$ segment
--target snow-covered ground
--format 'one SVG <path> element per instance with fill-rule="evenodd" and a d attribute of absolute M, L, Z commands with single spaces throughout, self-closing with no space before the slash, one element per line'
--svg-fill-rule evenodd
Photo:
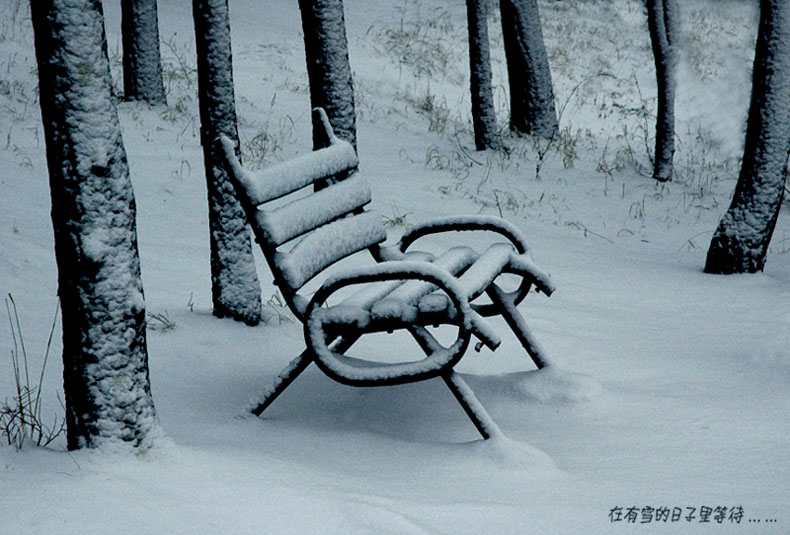
<path fill-rule="evenodd" d="M 429 0 L 390 2 L 346 1 L 346 18 L 357 94 L 361 169 L 371 184 L 375 204 L 396 237 L 407 225 L 438 215 L 478 213 L 502 215 L 527 233 L 539 265 L 551 274 L 559 289 L 551 298 L 529 296 L 520 309 L 558 367 L 537 372 L 503 325 L 504 344 L 495 352 L 469 353 L 458 368 L 509 438 L 483 442 L 440 380 L 380 389 L 355 389 L 334 383 L 312 367 L 259 419 L 243 416 L 242 409 L 303 346 L 302 329 L 280 305 L 261 256 L 257 259 L 270 321 L 255 328 L 211 317 L 207 215 L 198 126 L 190 2 L 160 1 L 160 21 L 169 92 L 167 109 L 124 103 L 119 106 L 136 194 L 143 279 L 151 319 L 148 337 L 153 397 L 167 438 L 154 450 L 129 458 L 92 450 L 66 453 L 62 436 L 46 449 L 0 447 L 0 532 L 33 534 L 178 533 L 621 533 L 789 533 L 790 522 L 790 216 L 783 207 L 764 274 L 723 277 L 701 273 L 707 246 L 736 181 L 748 96 L 757 11 L 750 1 L 706 0 L 684 3 L 676 182 L 657 186 L 643 172 L 649 165 L 655 89 L 645 18 L 637 0 L 572 0 L 540 2 L 564 135 L 552 147 L 506 136 L 504 153 L 474 153 L 470 127 L 463 2 Z M 15 297 L 32 370 L 37 376 L 57 299 L 43 135 L 39 119 L 28 4 L 19 0 L 1 0 L 0 19 L 0 290 Z M 310 149 L 310 119 L 298 9 L 294 0 L 231 1 L 237 99 L 245 160 L 252 167 L 280 161 Z M 61 414 L 60 344 L 57 335 L 44 381 L 44 416 Z M 491 26 L 499 120 L 506 122 L 505 69 L 496 17 Z M 0 326 L 0 401 L 13 396 L 10 326 Z M 119 9 L 116 1 L 104 3 L 114 75 L 119 78 Z M 395 355 L 413 349 L 395 338 L 378 347 Z"/>

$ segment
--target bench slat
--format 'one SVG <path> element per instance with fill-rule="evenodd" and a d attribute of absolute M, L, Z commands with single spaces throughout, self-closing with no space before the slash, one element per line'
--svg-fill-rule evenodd
<path fill-rule="evenodd" d="M 470 301 L 482 294 L 485 290 L 503 270 L 504 267 L 508 265 L 515 251 L 511 244 L 503 243 L 497 243 L 490 246 L 459 278 L 459 282 L 466 292 Z"/>
<path fill-rule="evenodd" d="M 236 179 L 243 187 L 252 205 L 258 205 L 284 196 L 316 182 L 358 166 L 358 158 L 352 145 L 345 141 L 335 138 L 330 146 L 325 148 L 301 155 L 291 160 L 270 166 L 263 170 L 253 173 L 243 168 L 235 154 L 233 142 L 223 135 L 221 141 L 227 160 Z"/>
<path fill-rule="evenodd" d="M 352 176 L 314 193 L 272 210 L 259 210 L 255 216 L 255 220 L 262 228 L 269 245 L 278 246 L 290 240 L 347 214 L 371 202 L 371 192 L 367 182 L 357 173 Z"/>
<path fill-rule="evenodd" d="M 454 275 L 465 268 L 475 260 L 476 254 L 471 248 L 463 246 L 458 246 L 449 249 L 432 262 L 436 266 Z M 419 298 L 432 292 L 437 288 L 429 282 L 413 280 L 405 282 L 386 297 L 400 300 L 411 303 L 416 302 Z"/>
<path fill-rule="evenodd" d="M 319 228 L 307 235 L 288 252 L 275 252 L 274 257 L 275 263 L 284 282 L 296 291 L 315 275 L 326 267 L 345 257 L 386 240 L 386 232 L 379 215 L 373 212 L 367 212 L 334 221 Z"/>
<path fill-rule="evenodd" d="M 405 283 L 403 280 L 389 280 L 370 283 L 360 287 L 360 289 L 352 295 L 343 300 L 344 305 L 354 306 L 365 309 L 369 309 L 375 302 L 383 298 L 399 286 Z M 429 253 L 421 252 L 409 252 L 404 256 L 404 260 L 412 261 L 431 262 L 434 258 Z"/>

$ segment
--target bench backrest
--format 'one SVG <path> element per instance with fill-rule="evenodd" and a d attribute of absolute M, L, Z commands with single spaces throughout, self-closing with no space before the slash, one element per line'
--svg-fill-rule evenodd
<path fill-rule="evenodd" d="M 243 209 L 273 273 L 275 280 L 291 310 L 301 319 L 308 301 L 297 293 L 306 283 L 330 265 L 352 254 L 383 242 L 386 238 L 386 231 L 380 217 L 375 213 L 363 210 L 371 199 L 370 187 L 357 170 L 359 162 L 353 145 L 335 136 L 324 110 L 319 108 L 313 110 L 315 120 L 324 126 L 329 146 L 253 173 L 243 168 L 236 154 L 234 143 L 223 135 L 219 139 L 225 159 L 226 167 Z"/>

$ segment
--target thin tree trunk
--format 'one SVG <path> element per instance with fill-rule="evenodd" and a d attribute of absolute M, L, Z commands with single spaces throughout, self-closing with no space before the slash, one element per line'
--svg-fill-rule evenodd
<path fill-rule="evenodd" d="M 730 207 L 723 217 L 713 237 L 708 253 L 705 268 L 705 272 L 724 274 L 758 272 L 764 268 L 768 246 L 776 224 L 786 182 L 788 158 L 790 151 L 790 40 L 790 2 L 783 0 L 762 0 L 759 31 L 753 69 L 753 84 L 742 167 Z"/>
<path fill-rule="evenodd" d="M 555 106 L 552 82 L 548 59 L 542 34 L 538 5 L 536 0 L 501 0 L 500 4 L 505 52 L 509 79 L 511 111 L 510 123 L 511 129 L 518 132 L 551 138 L 558 132 L 558 121 Z"/>
<path fill-rule="evenodd" d="M 472 111 L 475 145 L 477 150 L 484 150 L 488 148 L 498 148 L 500 144 L 498 138 L 492 86 L 492 77 L 490 59 L 490 51 L 487 22 L 489 0 L 466 0 L 469 40 L 470 76 Z"/>
<path fill-rule="evenodd" d="M 40 83 L 40 101 L 46 144 L 52 203 L 52 217 L 62 314 L 64 381 L 68 448 L 128 445 L 147 446 L 156 434 L 155 408 L 150 391 L 146 337 L 145 307 L 138 254 L 135 217 L 135 202 L 117 112 L 111 96 L 111 82 L 101 2 L 97 0 L 30 0 Z"/>
<path fill-rule="evenodd" d="M 301 14 L 310 92 L 311 108 L 321 107 L 325 110 L 336 135 L 352 144 L 356 149 L 356 119 L 352 77 L 349 59 L 342 0 L 298 0 Z M 325 142 L 322 125 L 313 122 L 313 140 L 315 149 L 322 148 Z"/>
<path fill-rule="evenodd" d="M 648 16 L 648 26 L 655 60 L 658 98 L 658 109 L 656 127 L 656 140 L 653 177 L 660 182 L 671 180 L 673 170 L 673 159 L 675 150 L 674 139 L 674 102 L 675 98 L 677 54 L 675 49 L 677 45 L 675 32 L 679 17 L 676 0 L 647 0 Z"/>
<path fill-rule="evenodd" d="M 124 92 L 124 100 L 134 100 L 145 101 L 152 104 L 165 104 L 166 100 L 161 63 L 157 8 L 156 0 L 121 0 Z"/>
<path fill-rule="evenodd" d="M 229 17 L 227 0 L 193 0 L 193 10 L 196 38 L 198 85 L 201 125 L 201 138 L 208 194 L 213 307 L 213 314 L 219 317 L 230 317 L 254 326 L 261 320 L 261 292 L 251 248 L 250 235 L 243 212 L 222 162 L 215 139 L 222 133 L 238 143 L 237 121 L 235 109 Z"/>

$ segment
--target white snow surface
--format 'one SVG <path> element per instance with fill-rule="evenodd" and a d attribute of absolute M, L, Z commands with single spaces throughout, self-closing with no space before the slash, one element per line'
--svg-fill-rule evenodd
<path fill-rule="evenodd" d="M 304 347 L 303 327 L 278 306 L 272 279 L 258 251 L 257 266 L 272 319 L 256 328 L 211 316 L 208 225 L 194 83 L 185 82 L 194 63 L 190 2 L 158 2 L 169 108 L 122 102 L 119 109 L 137 202 L 140 253 L 147 311 L 169 317 L 170 330 L 151 320 L 148 339 L 153 397 L 164 438 L 135 456 L 99 450 L 65 453 L 63 436 L 46 448 L 0 446 L 0 523 L 3 533 L 57 534 L 461 533 L 607 534 L 612 533 L 786 534 L 790 530 L 790 219 L 784 206 L 763 274 L 717 277 L 701 273 L 707 246 L 734 188 L 743 135 L 756 22 L 754 2 L 703 0 L 681 4 L 681 74 L 678 83 L 678 180 L 660 187 L 639 171 L 646 161 L 637 85 L 650 113 L 655 85 L 644 13 L 639 0 L 539 0 L 559 108 L 567 101 L 560 128 L 570 128 L 564 152 L 550 151 L 537 181 L 532 143 L 505 136 L 510 155 L 474 152 L 469 120 L 464 4 L 429 0 L 390 2 L 344 1 L 357 98 L 360 168 L 371 185 L 372 208 L 385 215 L 392 240 L 420 220 L 466 214 L 505 215 L 527 238 L 535 263 L 558 287 L 552 298 L 530 294 L 518 309 L 555 364 L 538 372 L 500 319 L 490 320 L 504 340 L 496 352 L 470 350 L 456 369 L 489 412 L 504 435 L 483 443 L 441 380 L 367 390 L 339 385 L 310 366 L 260 418 L 243 417 L 243 410 Z M 0 0 L 0 289 L 16 298 L 33 378 L 40 370 L 57 289 L 45 156 L 35 94 L 34 60 L 27 3 Z M 240 138 L 249 163 L 268 138 L 262 168 L 311 150 L 311 125 L 297 2 L 235 0 L 230 3 Z M 351 350 L 395 362 L 422 357 L 416 345 L 396 335 L 364 338 Z M 62 412 L 61 343 L 56 333 L 44 379 L 42 403 L 47 420 Z M 460 233 L 425 237 L 417 248 L 440 253 L 455 245 L 485 251 L 492 242 L 488 234 Z M 0 401 L 13 397 L 10 328 L 0 324 Z M 114 75 L 119 80 L 119 4 L 107 1 L 105 8 Z M 699 523 L 700 507 L 743 507 L 743 522 Z M 490 26 L 495 87 L 506 87 L 500 29 L 495 18 Z M 649 507 L 683 507 L 682 520 L 642 523 Z M 610 523 L 609 511 L 636 507 L 636 523 Z M 504 90 L 496 89 L 498 120 L 505 125 Z M 572 168 L 562 161 L 575 149 Z"/>

